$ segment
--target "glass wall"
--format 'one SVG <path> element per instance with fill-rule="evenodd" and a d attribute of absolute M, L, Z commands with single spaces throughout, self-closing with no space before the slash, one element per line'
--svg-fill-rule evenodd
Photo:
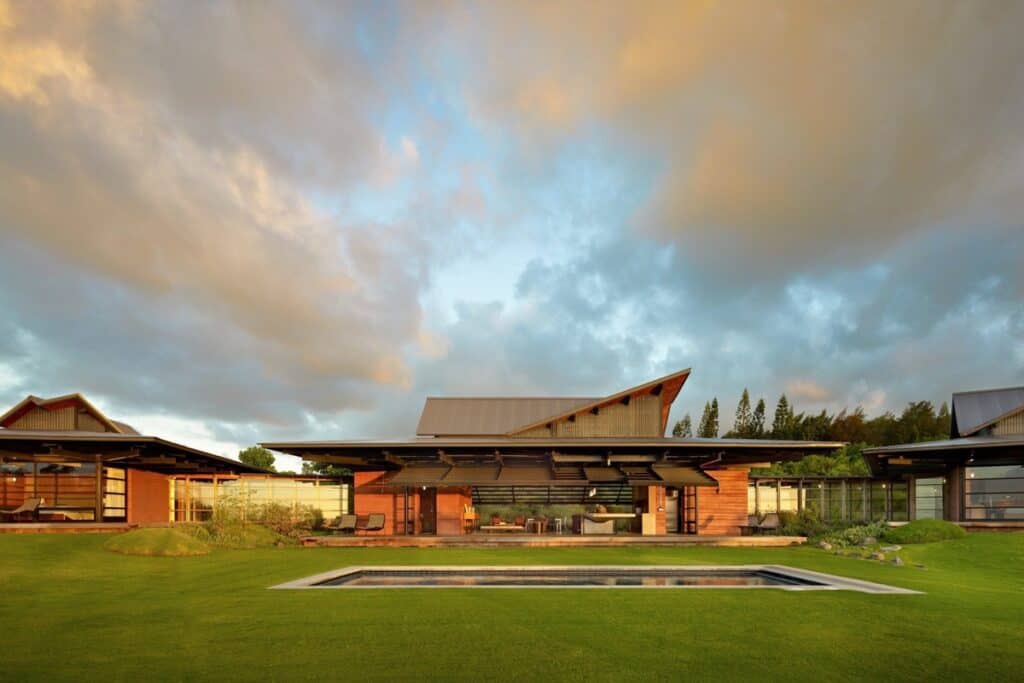
<path fill-rule="evenodd" d="M 943 519 L 943 488 L 945 481 L 941 476 L 936 478 L 917 478 L 914 485 L 915 519 Z"/>
<path fill-rule="evenodd" d="M 205 521 L 211 518 L 218 501 L 228 501 L 254 507 L 269 503 L 279 503 L 290 507 L 309 506 L 320 511 L 324 519 L 332 519 L 349 511 L 350 490 L 348 484 L 334 480 L 323 480 L 281 477 L 249 477 L 224 479 L 181 477 L 173 481 L 171 501 L 173 521 Z"/>
<path fill-rule="evenodd" d="M 865 478 L 838 478 L 787 479 L 765 478 L 749 481 L 747 506 L 748 514 L 803 511 L 826 521 L 866 521 L 872 519 L 906 520 L 908 509 L 908 486 L 906 482 L 873 482 Z"/>
<path fill-rule="evenodd" d="M 965 471 L 964 489 L 965 495 L 964 515 L 966 520 L 998 521 L 1003 520 L 1024 520 L 1024 466 L 1018 465 L 967 467 Z"/>

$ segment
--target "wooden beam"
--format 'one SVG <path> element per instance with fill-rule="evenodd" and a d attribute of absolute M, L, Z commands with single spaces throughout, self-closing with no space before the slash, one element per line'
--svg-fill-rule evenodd
<path fill-rule="evenodd" d="M 405 462 L 393 454 L 389 451 L 384 451 L 383 454 L 387 462 L 393 464 L 400 465 L 404 466 Z"/>
<path fill-rule="evenodd" d="M 456 464 L 454 459 L 449 455 L 448 455 L 442 450 L 438 448 L 437 453 L 439 459 L 446 464 L 453 466 Z"/>
<path fill-rule="evenodd" d="M 94 521 L 98 523 L 103 521 L 103 469 L 102 456 L 98 454 L 95 457 L 95 504 Z"/>

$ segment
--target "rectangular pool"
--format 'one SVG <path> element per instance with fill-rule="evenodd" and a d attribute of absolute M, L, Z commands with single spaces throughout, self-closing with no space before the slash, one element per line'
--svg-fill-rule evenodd
<path fill-rule="evenodd" d="M 852 590 L 875 593 L 914 593 L 905 589 L 778 565 L 728 565 L 724 566 L 395 566 L 348 567 L 272 587 L 277 589 L 374 588 L 382 589 L 403 588 L 775 588 L 787 590 Z"/>

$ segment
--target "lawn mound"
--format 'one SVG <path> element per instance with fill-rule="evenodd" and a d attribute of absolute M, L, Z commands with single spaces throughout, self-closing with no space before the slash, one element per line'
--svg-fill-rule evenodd
<path fill-rule="evenodd" d="M 105 542 L 104 547 L 108 550 L 122 554 L 150 556 L 188 556 L 203 555 L 210 552 L 209 545 L 191 536 L 172 528 L 141 528 L 114 536 Z"/>
<path fill-rule="evenodd" d="M 244 524 L 229 522 L 210 521 L 203 523 L 183 525 L 179 527 L 182 532 L 203 543 L 217 548 L 234 549 L 245 549 L 266 548 L 286 544 L 289 540 L 265 526 L 258 524 Z"/>
<path fill-rule="evenodd" d="M 938 520 L 922 519 L 897 527 L 887 528 L 883 534 L 883 540 L 891 543 L 904 545 L 908 544 L 936 542 L 961 538 L 967 535 L 966 531 L 958 525 L 946 521 Z"/>

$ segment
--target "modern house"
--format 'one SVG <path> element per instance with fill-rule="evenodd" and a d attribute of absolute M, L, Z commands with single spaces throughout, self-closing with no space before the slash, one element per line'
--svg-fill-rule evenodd
<path fill-rule="evenodd" d="M 517 397 L 427 398 L 414 438 L 376 441 L 358 440 L 263 443 L 265 447 L 313 461 L 343 466 L 355 471 L 354 509 L 358 515 L 383 514 L 386 522 L 379 535 L 424 534 L 449 535 L 522 528 L 521 524 L 490 524 L 473 516 L 477 506 L 510 505 L 576 505 L 588 511 L 583 522 L 599 534 L 611 530 L 613 521 L 630 521 L 633 532 L 649 535 L 677 534 L 738 535 L 747 523 L 748 472 L 755 467 L 835 450 L 841 443 L 728 439 L 673 438 L 665 436 L 670 407 L 689 376 L 687 369 L 602 397 Z"/>
<path fill-rule="evenodd" d="M 908 514 L 910 519 L 939 518 L 958 522 L 968 527 L 1024 528 L 1024 387 L 957 392 L 952 397 L 951 439 L 872 448 L 864 452 L 874 478 L 906 481 L 911 491 Z"/>
<path fill-rule="evenodd" d="M 218 495 L 243 495 L 251 502 L 274 502 L 309 505 L 332 517 L 348 510 L 348 483 L 337 479 L 274 474 L 233 460 L 151 436 L 142 435 L 126 423 L 110 419 L 78 393 L 51 398 L 28 396 L 0 417 L 0 509 L 7 513 L 2 521 L 58 523 L 94 523 L 157 524 L 179 521 L 198 521 L 208 517 Z"/>

